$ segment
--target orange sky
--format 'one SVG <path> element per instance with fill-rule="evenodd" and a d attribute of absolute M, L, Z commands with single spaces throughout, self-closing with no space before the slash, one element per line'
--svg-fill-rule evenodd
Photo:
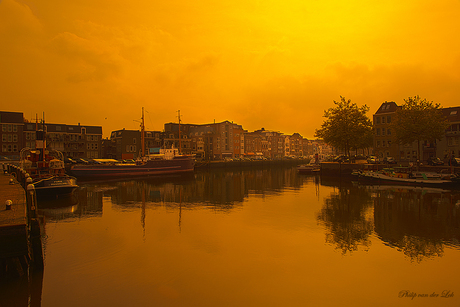
<path fill-rule="evenodd" d="M 323 121 L 323 112 L 343 96 L 360 105 L 366 104 L 371 107 L 370 117 L 385 100 L 403 104 L 403 99 L 416 95 L 438 103 L 445 107 L 460 106 L 460 0 L 386 0 L 382 1 L 282 0 L 181 0 L 159 1 L 84 0 L 74 1 L 50 0 L 0 0 L 0 110 L 22 112 L 29 119 L 44 113 L 47 122 L 103 126 L 104 137 L 116 129 L 138 129 L 142 106 L 146 109 L 145 117 L 147 130 L 162 130 L 164 123 L 177 121 L 177 110 L 181 110 L 182 122 L 200 124 L 230 120 L 250 131 L 263 128 L 290 134 L 298 132 L 309 139 Z"/>

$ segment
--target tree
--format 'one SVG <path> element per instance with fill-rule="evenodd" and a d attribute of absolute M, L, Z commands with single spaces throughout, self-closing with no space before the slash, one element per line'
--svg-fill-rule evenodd
<path fill-rule="evenodd" d="M 356 103 L 352 103 L 350 99 L 346 100 L 344 96 L 340 96 L 341 100 L 339 102 L 334 101 L 336 107 L 330 108 L 324 112 L 324 116 L 326 119 L 321 126 L 321 128 L 315 131 L 315 137 L 321 138 L 334 147 L 345 151 L 348 156 L 350 153 L 350 149 L 363 149 L 372 146 L 372 139 L 365 137 L 372 133 L 372 121 L 365 115 L 369 111 L 369 107 L 366 104 L 359 108 Z"/>
<path fill-rule="evenodd" d="M 417 96 L 404 99 L 405 103 L 402 107 L 397 110 L 395 118 L 392 122 L 391 128 L 399 144 L 412 144 L 413 142 L 417 142 L 417 152 L 418 160 L 420 160 L 420 142 L 424 140 L 432 142 L 438 139 L 439 140 L 445 135 L 445 131 L 450 125 L 446 118 L 443 115 L 440 109 L 440 104 L 431 102 L 420 98 L 417 94 Z"/>

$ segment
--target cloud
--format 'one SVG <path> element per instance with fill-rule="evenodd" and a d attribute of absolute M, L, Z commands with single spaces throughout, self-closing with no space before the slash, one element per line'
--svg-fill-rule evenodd
<path fill-rule="evenodd" d="M 41 34 L 43 28 L 39 19 L 34 15 L 29 6 L 17 2 L 13 0 L 4 0 L 0 2 L 0 36 L 2 39 L 2 43 L 5 46 L 15 46 L 17 42 L 29 39 Z"/>
<path fill-rule="evenodd" d="M 113 49 L 103 41 L 92 41 L 78 36 L 72 33 L 65 32 L 59 34 L 52 39 L 50 43 L 51 50 L 56 54 L 62 57 L 69 59 L 68 66 L 69 67 L 67 80 L 71 82 L 80 82 L 92 80 L 103 80 L 112 77 L 116 77 L 121 71 L 122 64 L 120 63 L 121 59 L 118 55 L 116 50 Z"/>

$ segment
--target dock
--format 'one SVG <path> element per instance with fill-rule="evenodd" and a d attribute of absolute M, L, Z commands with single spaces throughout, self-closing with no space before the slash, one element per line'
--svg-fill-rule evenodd
<path fill-rule="evenodd" d="M 34 191 L 27 193 L 25 188 L 26 182 L 24 175 L 18 167 L 12 166 L 7 168 L 2 165 L 0 176 L 0 278 L 20 277 L 29 274 L 31 268 L 43 268 L 43 260 L 41 242 L 40 229 L 36 215 L 36 199 Z"/>

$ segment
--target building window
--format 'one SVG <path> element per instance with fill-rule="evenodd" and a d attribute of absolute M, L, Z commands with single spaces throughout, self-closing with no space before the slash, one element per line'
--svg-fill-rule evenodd
<path fill-rule="evenodd" d="M 382 135 L 385 135 L 385 128 L 382 128 Z"/>
<path fill-rule="evenodd" d="M 136 138 L 133 138 L 133 144 L 136 144 Z"/>
<path fill-rule="evenodd" d="M 383 115 L 382 120 L 382 124 L 386 123 L 385 122 L 385 117 Z"/>
<path fill-rule="evenodd" d="M 8 125 L 4 124 L 2 126 L 2 132 L 7 132 L 7 126 Z"/>
<path fill-rule="evenodd" d="M 379 136 L 380 136 L 380 128 L 377 128 L 376 131 L 376 135 Z"/>
<path fill-rule="evenodd" d="M 17 134 L 13 134 L 13 142 L 18 142 L 18 135 Z"/>
<path fill-rule="evenodd" d="M 13 125 L 13 132 L 17 132 L 17 125 Z"/>
<path fill-rule="evenodd" d="M 387 123 L 391 123 L 391 116 L 387 116 Z"/>
<path fill-rule="evenodd" d="M 391 131 L 390 128 L 387 128 L 387 135 L 391 135 Z"/>

